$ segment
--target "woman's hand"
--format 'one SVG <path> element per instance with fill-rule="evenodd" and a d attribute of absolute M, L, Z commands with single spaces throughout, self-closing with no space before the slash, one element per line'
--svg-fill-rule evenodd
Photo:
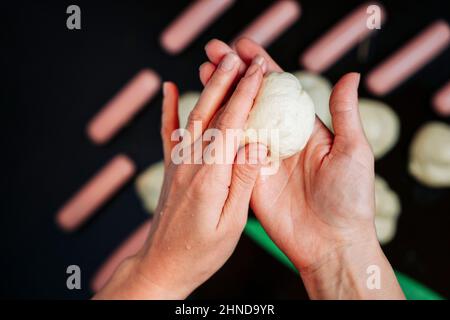
<path fill-rule="evenodd" d="M 374 196 L 374 159 L 361 125 L 358 108 L 358 94 L 359 74 L 351 73 L 341 78 L 334 88 L 330 100 L 330 109 L 335 136 L 317 118 L 314 130 L 306 147 L 299 153 L 283 161 L 277 173 L 273 175 L 258 177 L 251 200 L 252 209 L 264 228 L 277 245 L 290 259 L 300 272 L 311 297 L 320 298 L 402 298 L 403 296 L 390 266 L 385 258 L 377 241 L 374 224 L 375 201 Z M 262 55 L 268 63 L 268 71 L 283 71 L 260 46 L 248 39 L 242 39 L 235 44 L 235 49 L 241 59 L 240 71 L 245 70 L 245 66 L 256 55 Z M 215 70 L 217 61 L 225 54 L 233 51 L 227 44 L 217 40 L 211 40 L 206 47 L 206 52 L 210 61 L 203 64 L 200 70 L 200 79 L 205 84 L 209 83 L 211 73 Z M 371 291 L 367 285 L 367 268 L 372 265 L 380 267 L 383 290 Z"/>
<path fill-rule="evenodd" d="M 171 141 L 171 136 L 178 127 L 178 95 L 176 86 L 171 83 L 164 84 L 164 96 L 162 120 L 162 133 L 165 163 L 165 178 L 158 206 L 147 243 L 136 256 L 129 259 L 122 264 L 109 282 L 95 298 L 165 298 L 178 299 L 187 297 L 191 292 L 215 273 L 227 260 L 234 250 L 246 223 L 251 194 L 262 163 L 266 157 L 268 151 L 264 145 L 252 144 L 238 150 L 238 144 L 232 144 L 233 148 L 225 148 L 220 139 L 208 143 L 203 142 L 195 129 L 198 123 L 203 134 L 206 129 L 218 129 L 225 136 L 226 129 L 243 129 L 245 122 L 261 83 L 265 66 L 264 58 L 256 57 L 244 76 L 238 80 L 239 59 L 236 54 L 230 53 L 221 58 L 219 65 L 212 74 L 197 104 L 191 113 L 185 133 L 195 138 L 191 144 L 191 151 L 194 152 L 194 145 L 203 144 L 203 150 L 216 150 L 215 158 L 219 160 L 220 164 L 174 164 L 171 157 L 177 142 Z M 245 162 L 236 163 L 235 159 L 245 157 Z"/>

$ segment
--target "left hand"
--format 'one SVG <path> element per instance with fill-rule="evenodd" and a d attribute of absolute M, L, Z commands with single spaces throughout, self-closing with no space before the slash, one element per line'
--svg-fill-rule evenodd
<path fill-rule="evenodd" d="M 199 164 L 175 164 L 172 160 L 172 152 L 178 143 L 171 140 L 171 135 L 178 127 L 178 95 L 176 85 L 165 82 L 161 132 L 163 141 L 165 164 L 165 176 L 162 190 L 151 231 L 147 242 L 137 255 L 123 262 L 109 282 L 95 297 L 99 299 L 166 299 L 179 299 L 187 297 L 191 292 L 215 273 L 229 258 L 236 246 L 246 223 L 251 194 L 261 166 L 268 152 L 264 145 L 252 144 L 238 150 L 238 145 L 225 149 L 226 140 L 216 139 L 208 143 L 203 140 L 201 135 L 208 129 L 217 129 L 225 138 L 227 129 L 243 129 L 254 99 L 262 82 L 264 63 L 264 58 L 257 57 L 234 89 L 238 74 L 239 59 L 235 53 L 223 57 L 219 66 L 213 73 L 193 111 L 191 112 L 182 143 L 186 143 L 186 136 L 194 137 L 190 143 L 191 159 L 197 142 L 203 143 L 203 156 L 210 148 L 216 152 L 215 158 L 221 162 L 209 164 L 203 161 Z M 193 130 L 199 122 L 201 133 Z M 246 160 L 235 164 L 235 159 Z"/>

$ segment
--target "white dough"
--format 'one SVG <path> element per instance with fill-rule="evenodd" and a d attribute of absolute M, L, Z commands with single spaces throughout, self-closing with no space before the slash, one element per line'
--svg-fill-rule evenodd
<path fill-rule="evenodd" d="M 152 165 L 139 175 L 136 180 L 135 185 L 138 195 L 142 202 L 145 209 L 150 213 L 154 213 L 157 207 L 164 178 L 164 165 L 163 160 Z"/>
<path fill-rule="evenodd" d="M 381 244 L 385 244 L 392 240 L 395 235 L 397 223 L 397 219 L 400 213 L 401 209 L 400 201 L 398 195 L 392 190 L 384 179 L 377 175 L 375 178 L 375 196 L 376 206 L 375 223 L 378 240 L 379 240 Z"/>
<path fill-rule="evenodd" d="M 179 97 L 178 110 L 179 124 L 180 128 L 186 128 L 187 123 L 190 112 L 193 110 L 200 96 L 200 92 L 188 91 L 183 94 Z"/>
<path fill-rule="evenodd" d="M 450 186 L 450 126 L 444 122 L 429 122 L 422 126 L 414 136 L 410 149 L 409 172 L 422 183 L 430 187 L 446 187 Z"/>
<path fill-rule="evenodd" d="M 249 115 L 246 125 L 245 141 L 249 143 L 261 142 L 267 144 L 272 159 L 279 157 L 281 159 L 290 157 L 304 148 L 312 132 L 315 119 L 315 114 L 313 101 L 302 87 L 296 77 L 289 73 L 284 72 L 282 73 L 271 73 L 265 76 L 262 84 Z M 261 139 L 261 136 L 251 134 L 261 129 L 266 130 L 271 134 L 271 130 L 278 130 L 278 139 L 268 140 Z"/>
<path fill-rule="evenodd" d="M 385 155 L 388 151 L 392 149 L 397 142 L 399 137 L 400 127 L 400 122 L 395 112 L 387 105 L 379 101 L 361 98 L 359 101 L 359 108 L 361 119 L 366 136 L 376 159 L 378 159 Z"/>
<path fill-rule="evenodd" d="M 382 245 L 389 243 L 394 237 L 396 232 L 397 224 L 396 220 L 388 218 L 375 216 L 375 225 L 376 229 L 377 237 L 379 241 Z"/>
<path fill-rule="evenodd" d="M 323 123 L 332 131 L 332 120 L 329 107 L 329 101 L 332 89 L 332 85 L 330 81 L 324 77 L 320 75 L 306 71 L 298 71 L 293 73 L 293 74 L 299 81 L 302 87 L 310 96 L 314 103 L 315 109 L 316 114 Z"/>
<path fill-rule="evenodd" d="M 382 216 L 388 218 L 397 218 L 401 210 L 399 198 L 397 194 L 392 190 L 384 179 L 377 175 L 376 174 L 375 181 L 375 189 L 376 211 L 376 216 Z"/>

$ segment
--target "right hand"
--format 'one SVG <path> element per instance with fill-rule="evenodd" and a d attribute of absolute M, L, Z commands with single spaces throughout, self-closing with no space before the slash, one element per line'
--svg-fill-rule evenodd
<path fill-rule="evenodd" d="M 330 109 L 334 131 L 334 136 L 317 118 L 313 132 L 305 148 L 299 153 L 283 161 L 277 173 L 266 177 L 260 176 L 255 185 L 251 201 L 252 209 L 264 228 L 277 245 L 289 258 L 301 273 L 306 286 L 312 290 L 310 282 L 318 281 L 311 274 L 318 273 L 332 261 L 341 260 L 346 264 L 350 263 L 363 269 L 366 263 L 376 262 L 384 265 L 384 257 L 377 241 L 374 223 L 375 206 L 374 191 L 374 158 L 361 124 L 358 107 L 358 94 L 359 74 L 351 73 L 342 77 L 334 87 L 330 100 Z M 235 48 L 241 59 L 241 68 L 245 70 L 245 65 L 256 55 L 262 55 L 268 63 L 268 71 L 283 71 L 270 57 L 261 46 L 246 38 L 236 41 Z M 217 40 L 211 40 L 206 47 L 206 52 L 210 61 L 203 64 L 200 70 L 200 78 L 204 84 L 208 83 L 210 74 L 215 68 L 216 61 L 224 54 L 233 50 L 227 44 Z M 403 296 L 394 277 L 387 277 L 390 288 L 394 287 L 398 297 Z M 385 269 L 393 276 L 392 270 L 388 264 Z M 367 257 L 367 252 L 374 253 Z M 357 275 L 361 276 L 360 268 Z"/>

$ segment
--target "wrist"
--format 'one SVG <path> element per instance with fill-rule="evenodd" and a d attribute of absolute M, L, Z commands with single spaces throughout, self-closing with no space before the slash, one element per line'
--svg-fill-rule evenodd
<path fill-rule="evenodd" d="M 150 259 L 145 256 L 140 258 L 135 269 L 135 278 L 141 285 L 148 294 L 148 299 L 177 300 L 185 299 L 196 288 L 185 281 L 181 281 L 177 276 L 179 272 L 161 264 L 159 259 Z"/>
<path fill-rule="evenodd" d="M 302 279 L 311 299 L 400 299 L 404 298 L 393 271 L 382 250 L 376 237 L 375 230 L 366 233 L 360 237 L 355 237 L 355 241 L 350 242 L 346 242 L 325 254 L 321 260 L 305 268 L 299 270 Z"/>

